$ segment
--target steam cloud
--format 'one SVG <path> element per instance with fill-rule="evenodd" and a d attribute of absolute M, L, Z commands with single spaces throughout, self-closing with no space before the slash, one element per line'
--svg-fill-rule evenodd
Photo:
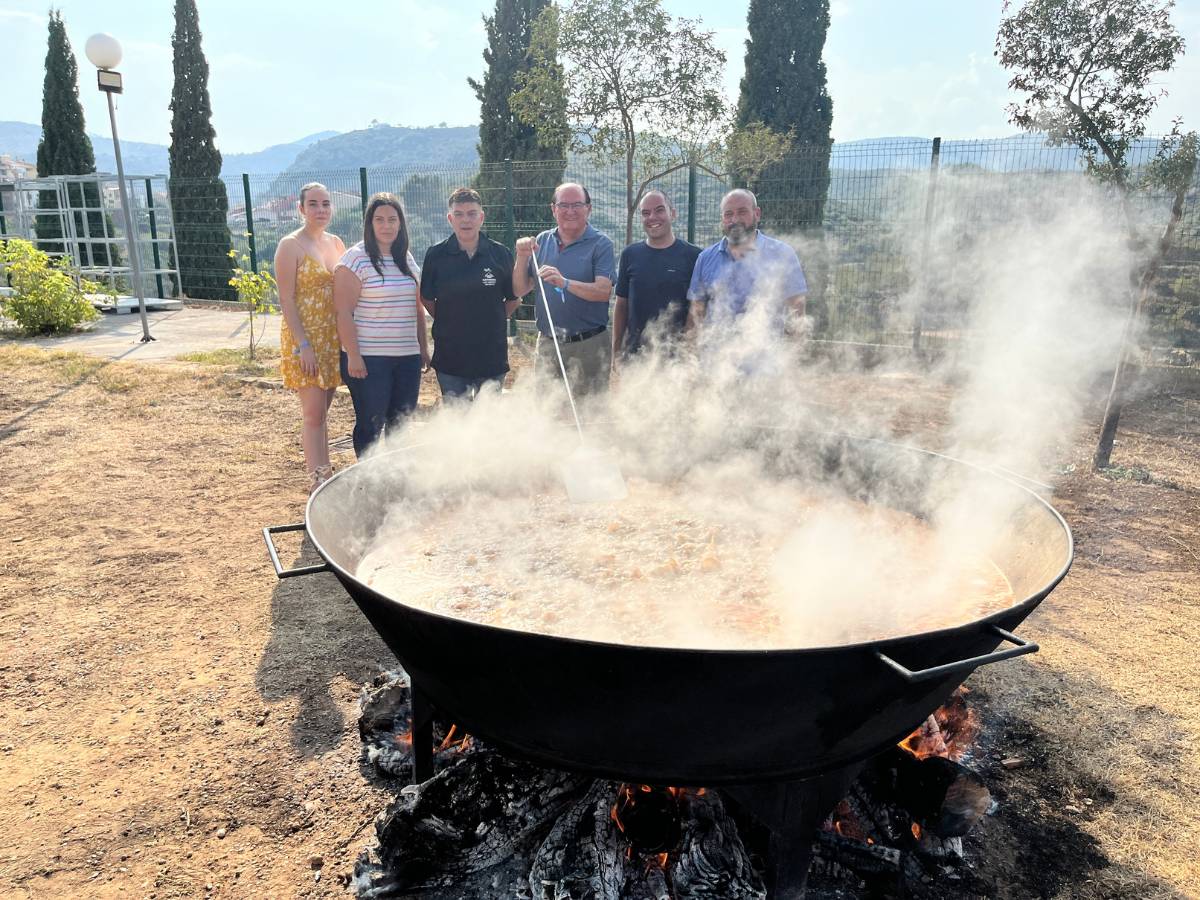
<path fill-rule="evenodd" d="M 925 326 L 958 348 L 920 376 L 909 366 L 861 365 L 856 349 L 816 348 L 778 339 L 767 302 L 754 303 L 735 329 L 713 329 L 693 352 L 646 352 L 625 366 L 609 394 L 582 405 L 589 441 L 612 445 L 626 477 L 682 484 L 678 509 L 663 513 L 720 522 L 731 536 L 757 535 L 778 547 L 765 569 L 780 622 L 795 646 L 817 646 L 912 630 L 912 623 L 934 613 L 931 597 L 955 583 L 962 556 L 994 553 L 1017 503 L 1009 486 L 986 476 L 921 487 L 927 496 L 898 505 L 925 508 L 936 533 L 928 583 L 881 591 L 910 548 L 896 539 L 892 517 L 849 518 L 837 504 L 798 517 L 772 463 L 790 435 L 831 432 L 862 437 L 938 443 L 945 453 L 1007 476 L 1015 473 L 1037 482 L 1050 481 L 1062 447 L 1072 439 L 1091 391 L 1113 364 L 1128 302 L 1131 259 L 1114 202 L 1088 180 L 1058 175 L 1026 179 L 1023 191 L 995 176 L 944 173 L 939 188 L 943 212 L 928 240 L 920 227 L 896 227 L 891 235 L 913 274 L 911 288 L 888 313 L 905 330 L 916 307 L 966 309 L 950 336 L 935 316 Z M 530 498 L 541 492 L 562 492 L 556 466 L 578 446 L 559 382 L 536 379 L 525 369 L 510 393 L 482 395 L 472 406 L 443 406 L 427 420 L 387 436 L 379 452 L 415 445 L 414 450 L 389 456 L 387 478 L 403 476 L 410 487 L 379 530 L 375 547 L 413 540 L 435 509 L 459 509 L 487 535 L 499 571 L 537 571 L 554 542 L 528 530 Z M 949 422 L 912 425 L 896 412 L 916 392 L 948 394 Z M 692 646 L 724 646 L 722 633 L 703 633 L 683 616 L 675 638 Z M 586 598 L 590 586 L 560 573 L 546 591 Z M 920 223 L 924 192 L 914 190 L 911 208 L 898 210 L 893 221 Z M 793 239 L 803 262 L 836 251 Z M 577 507 L 578 518 L 594 526 L 617 512 Z M 881 385 L 894 403 L 871 402 L 871 393 Z"/>

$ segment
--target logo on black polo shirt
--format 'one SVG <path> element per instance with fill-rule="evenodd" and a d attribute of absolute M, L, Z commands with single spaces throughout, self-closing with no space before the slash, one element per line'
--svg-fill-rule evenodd
<path fill-rule="evenodd" d="M 491 287 L 497 285 L 497 279 L 490 267 L 483 268 L 482 283 L 484 286 Z"/>

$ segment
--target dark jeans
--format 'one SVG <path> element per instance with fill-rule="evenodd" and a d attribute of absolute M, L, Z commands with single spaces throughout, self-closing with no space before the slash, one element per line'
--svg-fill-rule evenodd
<path fill-rule="evenodd" d="M 473 400 L 484 386 L 488 384 L 494 384 L 497 391 L 502 390 L 505 374 L 481 378 L 470 378 L 448 374 L 438 371 L 436 375 L 444 402 L 457 399 Z"/>
<path fill-rule="evenodd" d="M 381 436 L 385 428 L 416 409 L 421 379 L 421 355 L 393 357 L 364 356 L 367 372 L 366 378 L 353 378 L 347 373 L 348 358 L 344 350 L 340 355 L 340 368 L 341 376 L 351 395 L 356 420 L 353 432 L 353 445 L 357 457 L 361 457 L 370 445 Z"/>

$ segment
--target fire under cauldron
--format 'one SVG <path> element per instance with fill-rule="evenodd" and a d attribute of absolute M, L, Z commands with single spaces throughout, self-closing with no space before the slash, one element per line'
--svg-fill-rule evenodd
<path fill-rule="evenodd" d="M 764 432 L 763 453 L 775 473 L 835 485 L 854 498 L 926 517 L 936 501 L 972 486 L 987 494 L 986 509 L 1003 510 L 1001 520 L 989 523 L 988 553 L 1008 578 L 1018 602 L 997 613 L 955 627 L 858 644 L 794 650 L 688 650 L 585 641 L 478 624 L 406 606 L 403 598 L 385 596 L 358 580 L 354 573 L 391 501 L 404 493 L 403 475 L 389 476 L 389 452 L 340 472 L 310 497 L 305 524 L 267 527 L 263 533 L 279 578 L 329 571 L 336 576 L 411 677 L 415 779 L 422 782 L 432 774 L 432 710 L 508 752 L 553 767 L 643 784 L 719 787 L 771 829 L 773 896 L 802 897 L 814 833 L 867 760 L 899 742 L 939 708 L 974 669 L 1039 649 L 1012 633 L 1064 577 L 1073 559 L 1072 537 L 1065 521 L 1045 500 L 1017 482 L 943 455 L 881 441 L 829 435 L 803 436 Z M 325 563 L 284 571 L 270 537 L 273 533 L 304 529 Z"/>

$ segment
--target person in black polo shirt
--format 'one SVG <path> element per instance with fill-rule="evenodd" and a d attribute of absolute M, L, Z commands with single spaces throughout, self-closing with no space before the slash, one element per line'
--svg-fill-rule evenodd
<path fill-rule="evenodd" d="M 469 188 L 457 188 L 449 197 L 447 218 L 454 234 L 427 250 L 422 268 L 421 296 L 424 307 L 433 318 L 434 351 L 432 361 L 444 401 L 454 398 L 473 399 L 484 385 L 492 382 L 499 391 L 508 370 L 507 320 L 519 303 L 512 284 L 513 257 L 507 248 L 483 234 L 484 213 L 479 193 Z"/>
<path fill-rule="evenodd" d="M 646 237 L 644 241 L 629 245 L 621 252 L 613 313 L 612 369 L 616 374 L 625 356 L 637 353 L 645 341 L 668 345 L 683 333 L 688 321 L 687 293 L 700 248 L 675 236 L 672 226 L 677 214 L 674 205 L 663 191 L 654 188 L 643 196 L 638 207 Z"/>

